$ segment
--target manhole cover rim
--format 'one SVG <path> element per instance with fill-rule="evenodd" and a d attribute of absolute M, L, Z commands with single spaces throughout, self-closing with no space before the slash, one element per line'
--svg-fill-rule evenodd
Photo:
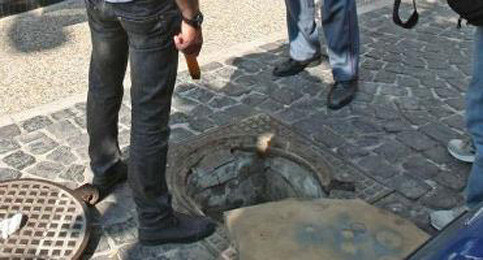
<path fill-rule="evenodd" d="M 256 150 L 256 141 L 260 135 L 259 133 L 248 133 L 244 134 L 238 133 L 227 134 L 220 138 L 211 138 L 211 136 L 216 136 L 218 132 L 223 132 L 238 124 L 235 123 L 203 134 L 197 138 L 189 139 L 175 145 L 171 148 L 169 157 L 171 160 L 166 173 L 167 181 L 174 198 L 178 200 L 181 207 L 189 212 L 196 214 L 204 214 L 202 209 L 186 191 L 186 182 L 190 166 L 182 163 L 195 154 L 201 149 L 211 149 L 206 147 L 211 147 L 214 142 L 216 147 L 210 150 L 215 150 L 221 146 L 230 147 L 233 149 L 251 149 Z M 293 135 L 288 137 L 289 141 L 285 140 L 286 136 L 281 135 L 277 133 L 276 123 L 281 125 L 278 127 L 285 127 L 284 125 L 274 120 L 269 123 L 271 128 L 264 133 L 274 133 L 275 146 L 271 146 L 269 150 L 267 150 L 268 154 L 273 153 L 277 153 L 281 156 L 296 162 L 301 163 L 310 170 L 314 174 L 314 178 L 318 181 L 324 193 L 328 196 L 328 187 L 331 177 L 331 169 L 330 165 L 324 158 L 319 155 L 315 165 L 306 158 L 305 151 L 296 148 L 296 146 L 288 147 L 280 147 L 279 144 L 283 146 L 287 143 L 291 143 L 302 144 L 304 140 L 299 135 L 297 132 L 290 130 Z M 242 142 L 249 139 L 255 140 L 255 143 L 248 145 Z M 191 142 L 192 146 L 188 149 L 183 145 Z M 325 172 L 321 171 L 321 168 L 326 168 Z M 233 141 L 234 140 L 239 140 L 239 142 Z"/>

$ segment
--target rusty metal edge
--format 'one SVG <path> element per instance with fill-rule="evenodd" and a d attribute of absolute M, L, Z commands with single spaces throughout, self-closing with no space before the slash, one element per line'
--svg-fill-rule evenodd
<path fill-rule="evenodd" d="M 315 174 L 315 178 L 319 183 L 323 191 L 327 196 L 329 195 L 328 184 L 324 183 L 324 178 L 318 170 L 305 160 L 303 156 L 297 155 L 292 152 L 277 148 L 271 148 L 267 152 L 292 159 L 302 164 L 312 170 Z M 179 202 L 184 209 L 193 214 L 198 214 L 205 215 L 199 206 L 191 197 L 187 195 L 184 189 L 171 187 L 171 191 L 174 196 Z M 172 146 L 172 152 L 177 152 L 175 147 L 181 146 L 185 142 L 189 142 L 197 138 L 197 142 L 200 142 L 197 148 L 206 145 L 206 141 L 199 141 L 199 139 L 205 138 L 210 134 L 216 133 L 222 130 L 218 129 L 211 132 L 207 132 L 200 136 L 187 139 L 182 143 Z M 178 179 L 184 177 L 174 173 L 170 169 L 169 174 L 166 175 L 168 185 L 176 184 Z M 218 140 L 235 138 L 256 137 L 258 136 L 251 134 L 242 135 L 234 134 Z M 305 138 L 298 133 L 291 130 L 291 131 L 296 137 L 295 141 L 302 142 Z M 173 166 L 173 170 L 182 171 L 187 171 L 186 167 L 180 167 L 176 165 L 178 162 L 177 160 Z M 238 148 L 252 149 L 255 153 L 257 148 L 254 146 L 252 147 L 242 146 Z M 223 128 L 227 128 L 232 127 L 237 124 L 237 122 L 223 126 Z M 287 127 L 282 123 L 278 122 L 270 117 L 272 121 L 275 121 L 283 127 Z M 330 170 L 330 167 L 328 163 L 324 161 L 324 163 Z M 250 120 L 251 117 L 245 118 Z M 301 140 L 296 138 L 301 138 Z"/>

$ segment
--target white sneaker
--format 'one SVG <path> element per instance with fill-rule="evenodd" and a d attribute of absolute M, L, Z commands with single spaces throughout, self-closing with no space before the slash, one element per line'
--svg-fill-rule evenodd
<path fill-rule="evenodd" d="M 452 139 L 448 144 L 447 148 L 450 154 L 455 158 L 461 161 L 472 163 L 475 161 L 476 153 L 476 149 L 472 141 L 470 140 Z"/>
<path fill-rule="evenodd" d="M 435 211 L 430 214 L 431 225 L 437 230 L 439 231 L 446 227 L 449 224 L 458 217 L 467 211 L 467 207 L 460 207 L 449 210 L 445 210 Z"/>

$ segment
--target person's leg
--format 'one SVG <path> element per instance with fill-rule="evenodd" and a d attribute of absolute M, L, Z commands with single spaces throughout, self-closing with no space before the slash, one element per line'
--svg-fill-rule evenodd
<path fill-rule="evenodd" d="M 116 6 L 122 24 L 129 36 L 130 57 L 132 86 L 131 90 L 132 112 L 131 144 L 130 149 L 129 172 L 129 181 L 137 207 L 139 220 L 139 238 L 143 244 L 157 244 L 169 242 L 186 242 L 199 239 L 214 231 L 214 226 L 204 218 L 195 218 L 187 219 L 173 211 L 165 176 L 169 134 L 169 119 L 172 95 L 176 79 L 178 63 L 178 52 L 174 47 L 173 36 L 178 32 L 181 21 L 179 12 L 173 1 L 135 1 L 131 3 Z"/>
<path fill-rule="evenodd" d="M 466 111 L 467 127 L 476 148 L 476 157 L 472 167 L 465 191 L 466 199 L 466 206 L 448 210 L 436 211 L 431 214 L 431 223 L 436 229 L 440 230 L 449 224 L 466 210 L 467 207 L 472 207 L 476 206 L 483 201 L 483 157 L 480 155 L 483 155 L 483 79 L 481 75 L 483 75 L 483 27 L 478 27 L 475 34 L 474 57 L 473 78 L 467 91 L 466 96 Z"/>
<path fill-rule="evenodd" d="M 329 58 L 335 81 L 349 81 L 357 79 L 359 66 L 359 33 L 358 20 L 355 0 L 325 0 L 322 9 L 322 23 L 327 45 Z"/>
<path fill-rule="evenodd" d="M 287 12 L 287 24 L 289 40 L 290 58 L 277 65 L 273 71 L 274 75 L 280 77 L 294 75 L 302 71 L 308 66 L 312 64 L 315 65 L 320 63 L 321 54 L 320 53 L 320 42 L 319 42 L 317 25 L 315 21 L 315 7 L 314 0 L 285 0 Z"/>
<path fill-rule="evenodd" d="M 483 27 L 477 27 L 475 36 L 474 65 L 473 78 L 466 95 L 467 107 L 466 111 L 467 119 L 467 125 L 468 129 L 471 134 L 477 151 L 475 160 L 472 167 L 465 192 L 467 197 L 467 206 L 472 207 L 483 201 L 483 75 Z"/>
<path fill-rule="evenodd" d="M 123 80 L 127 64 L 128 52 L 128 47 L 127 36 L 116 17 L 109 13 L 99 2 L 87 1 L 87 11 L 92 43 L 92 50 L 89 75 L 89 85 L 87 103 L 87 129 L 89 136 L 89 153 L 91 161 L 91 167 L 94 174 L 93 184 L 107 184 L 120 173 L 113 171 L 112 168 L 118 168 L 121 158 L 118 142 L 118 116 L 123 94 Z M 125 170 L 120 177 L 125 179 Z"/>
<path fill-rule="evenodd" d="M 301 61 L 305 61 L 320 55 L 320 42 L 319 42 L 317 26 L 315 20 L 315 5 L 314 0 L 285 0 L 287 11 L 287 23 L 290 48 L 290 55 L 294 60 Z"/>
<path fill-rule="evenodd" d="M 322 23 L 327 45 L 328 53 L 335 83 L 329 91 L 327 104 L 329 109 L 339 109 L 350 103 L 356 95 L 358 88 L 359 48 L 359 32 L 356 5 L 355 0 L 324 0 L 324 4 L 322 10 Z"/>

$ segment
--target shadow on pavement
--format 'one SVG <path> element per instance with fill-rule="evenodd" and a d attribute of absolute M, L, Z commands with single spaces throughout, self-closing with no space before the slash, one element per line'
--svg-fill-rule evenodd
<path fill-rule="evenodd" d="M 78 0 L 73 2 L 64 3 L 41 10 L 29 12 L 15 17 L 13 22 L 7 33 L 10 45 L 20 52 L 29 53 L 52 49 L 64 45 L 69 39 L 69 34 L 65 31 L 65 27 L 85 22 L 87 21 L 83 1 Z"/>

